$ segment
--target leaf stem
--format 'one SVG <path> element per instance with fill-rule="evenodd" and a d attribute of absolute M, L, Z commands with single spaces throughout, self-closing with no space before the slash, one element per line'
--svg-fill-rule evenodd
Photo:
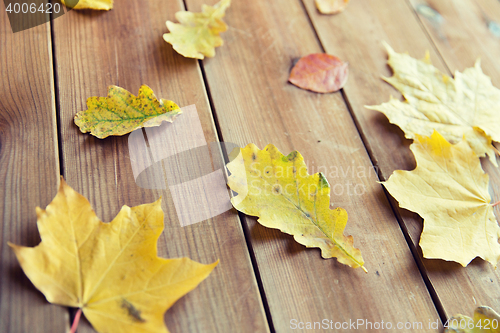
<path fill-rule="evenodd" d="M 80 308 L 79 308 L 75 316 L 73 323 L 71 327 L 70 333 L 75 333 L 78 326 L 79 321 L 82 313 L 82 309 Z"/>
<path fill-rule="evenodd" d="M 495 202 L 497 203 L 492 204 L 492 207 L 494 207 L 500 204 L 500 201 Z"/>

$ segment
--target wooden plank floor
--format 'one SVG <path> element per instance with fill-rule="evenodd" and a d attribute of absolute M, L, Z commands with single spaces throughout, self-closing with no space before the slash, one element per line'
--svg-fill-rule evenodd
<path fill-rule="evenodd" d="M 172 332 L 267 332 L 267 322 L 247 248 L 242 228 L 237 215 L 230 211 L 204 222 L 186 227 L 180 227 L 170 193 L 142 189 L 136 185 L 128 152 L 128 136 L 110 138 L 102 140 L 79 133 L 73 122 L 74 110 L 85 110 L 87 96 L 106 96 L 108 84 L 118 85 L 136 94 L 141 84 L 148 84 L 158 97 L 173 100 L 183 107 L 195 103 L 207 142 L 218 141 L 201 73 L 197 61 L 180 57 L 161 39 L 166 13 L 174 13 L 182 9 L 182 2 L 157 0 L 142 2 L 128 0 L 109 13 L 81 13 L 54 21 L 55 54 L 57 61 L 57 84 L 61 98 L 60 107 L 63 172 L 68 183 L 87 197 L 99 216 L 105 221 L 110 221 L 124 204 L 135 206 L 147 202 L 153 202 L 163 195 L 163 209 L 165 213 L 165 231 L 159 243 L 159 255 L 167 257 L 187 257 L 203 263 L 210 263 L 220 259 L 219 267 L 198 288 L 181 299 L 166 317 L 167 325 Z M 73 82 L 78 82 L 76 90 Z"/>
<path fill-rule="evenodd" d="M 52 199 L 58 187 L 59 179 L 59 168 L 55 103 L 50 26 L 46 24 L 29 30 L 13 34 L 6 15 L 3 11 L 0 23 L 0 194 L 0 259 L 0 332 L 64 332 L 69 325 L 67 310 L 49 305 L 43 296 L 35 290 L 20 268 L 12 250 L 7 246 L 7 241 L 33 246 L 39 243 L 40 239 L 36 225 L 35 206 L 45 207 Z"/>
<path fill-rule="evenodd" d="M 476 41 L 476 37 L 461 25 L 465 18 L 458 19 L 455 6 L 469 15 L 474 11 L 479 15 L 480 11 L 474 1 L 462 1 L 459 5 L 451 1 L 446 4 L 438 0 L 439 8 L 423 2 L 412 1 L 413 8 L 404 2 L 382 1 L 352 4 L 349 15 L 338 16 L 338 20 L 328 20 L 317 14 L 312 6 L 306 6 L 326 51 L 350 60 L 353 75 L 345 88 L 345 93 L 374 162 L 379 168 L 381 177 L 386 180 L 394 169 L 414 169 L 413 157 L 408 152 L 409 140 L 404 139 L 402 133 L 396 126 L 390 125 L 383 115 L 365 109 L 363 105 L 375 105 L 386 101 L 388 96 L 398 94 L 390 85 L 380 85 L 379 75 L 391 76 L 390 71 L 383 62 L 376 60 L 385 57 L 385 51 L 381 43 L 384 39 L 398 52 L 409 51 L 412 56 L 422 58 L 426 50 L 430 50 L 433 63 L 444 72 L 449 72 L 446 59 L 465 59 L 459 68 L 455 66 L 453 70 L 472 66 L 477 57 L 484 54 L 485 61 L 491 56 L 486 50 L 500 55 L 499 39 L 491 34 L 484 33 L 485 28 L 479 20 L 468 22 L 469 29 L 474 28 L 481 31 L 484 42 Z M 431 293 L 436 295 L 436 306 L 447 316 L 460 312 L 465 308 L 472 309 L 479 304 L 497 307 L 500 301 L 499 273 L 488 264 L 477 259 L 465 270 L 459 264 L 433 260 L 423 260 L 425 274 L 430 280 Z M 419 216 L 397 208 L 397 203 L 392 202 L 398 216 L 412 240 L 412 246 L 421 258 L 421 252 L 418 245 L 422 224 Z M 421 17 L 415 17 L 419 5 L 437 9 L 444 18 L 441 22 L 442 27 L 436 27 Z M 457 42 L 450 40 L 442 40 L 442 34 L 434 38 L 442 42 L 436 47 L 426 32 L 441 34 L 438 29 L 445 29 L 460 37 Z M 492 180 L 493 198 L 498 197 L 498 170 L 488 162 L 483 163 Z M 452 58 L 444 52 L 439 52 L 440 48 L 451 49 L 465 48 L 469 54 L 475 53 L 474 57 L 465 57 L 461 51 Z M 485 66 L 485 73 L 492 76 L 493 81 L 498 80 L 499 66 L 491 61 L 486 61 L 489 66 L 495 68 L 489 72 Z M 490 2 L 492 9 L 488 12 L 494 15 L 496 10 L 496 21 L 500 20 L 498 13 L 500 2 Z M 397 20 L 399 29 L 380 23 Z M 345 38 L 346 33 L 350 37 L 358 39 L 356 44 L 351 43 L 349 38 Z M 421 24 L 428 25 L 428 30 L 423 30 Z M 357 24 L 361 20 L 367 23 L 362 25 Z M 334 30 L 339 34 L 328 33 Z"/>
<path fill-rule="evenodd" d="M 402 132 L 379 113 L 365 109 L 364 105 L 380 104 L 398 93 L 379 78 L 390 74 L 382 41 L 388 42 L 397 52 L 407 51 L 418 59 L 429 49 L 433 63 L 446 74 L 472 66 L 477 57 L 481 57 L 484 71 L 500 88 L 500 37 L 495 27 L 500 26 L 500 0 L 352 0 L 344 13 L 333 16 L 318 14 L 313 0 L 233 1 L 225 20 L 230 27 L 222 36 L 225 42 L 214 58 L 198 61 L 181 57 L 162 38 L 166 20 L 175 21 L 174 12 L 185 9 L 199 11 L 203 3 L 214 4 L 214 0 L 121 0 L 107 13 L 73 11 L 49 23 L 13 35 L 5 13 L 1 14 L 0 31 L 0 204 L 0 332 L 68 332 L 73 311 L 47 303 L 22 272 L 6 241 L 32 246 L 39 242 L 34 206 L 45 207 L 56 193 L 59 173 L 74 188 L 88 198 L 100 219 L 110 221 L 122 207 L 151 202 L 162 196 L 166 229 L 158 244 L 161 257 L 189 257 L 204 264 L 220 259 L 220 264 L 200 286 L 177 302 L 164 316 L 170 332 L 320 332 L 333 330 L 296 328 L 293 323 L 331 321 L 340 323 L 358 320 L 413 324 L 400 332 L 440 332 L 445 319 L 457 313 L 471 314 L 477 305 L 488 305 L 500 311 L 500 273 L 477 258 L 468 268 L 439 260 L 423 260 L 418 243 L 423 224 L 419 216 L 400 209 L 376 181 L 387 178 L 396 169 L 412 169 L 415 165 Z M 322 260 L 318 249 L 307 249 L 293 241 L 292 237 L 262 226 L 254 219 L 231 210 L 203 222 L 181 228 L 169 190 L 146 190 L 136 185 L 132 171 L 127 136 L 101 140 L 80 133 L 72 119 L 77 112 L 85 109 L 88 96 L 106 96 L 108 85 L 118 85 L 136 94 L 142 83 L 150 86 L 158 97 L 173 100 L 182 107 L 195 104 L 206 142 L 226 141 L 242 146 L 252 142 L 261 148 L 271 142 L 285 154 L 299 149 L 312 172 L 322 171 L 338 191 L 332 193 L 332 206 L 345 208 L 350 216 L 346 233 L 354 236 L 355 245 L 362 250 L 368 274 L 337 263 L 335 259 Z M 286 82 L 294 59 L 318 52 L 332 53 L 349 62 L 350 76 L 344 91 L 328 95 L 305 91 Z M 492 197 L 500 199 L 500 170 L 485 162 L 484 167 L 490 175 Z M 84 320 L 77 332 L 95 332 Z M 438 322 L 439 329 L 429 329 L 429 322 Z M 371 331 L 349 328 L 341 331 Z M 222 152 L 213 150 L 212 156 L 220 156 Z M 212 170 L 219 168 L 214 157 Z"/>

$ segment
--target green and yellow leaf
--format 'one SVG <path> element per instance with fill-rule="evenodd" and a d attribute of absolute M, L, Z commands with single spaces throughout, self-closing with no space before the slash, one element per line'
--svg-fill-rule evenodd
<path fill-rule="evenodd" d="M 90 132 L 93 135 L 101 139 L 105 138 L 111 135 L 123 135 L 131 132 L 141 127 L 151 127 L 158 126 L 164 121 L 172 122 L 181 112 L 180 108 L 174 102 L 162 99 L 158 100 L 149 86 L 144 85 L 139 88 L 139 93 L 137 97 L 133 95 L 125 89 L 115 86 L 108 87 L 108 97 L 90 97 L 87 101 L 87 106 L 88 110 L 77 113 L 74 119 L 75 123 L 80 129 L 82 133 Z"/>
<path fill-rule="evenodd" d="M 451 317 L 447 323 L 448 324 L 445 330 L 445 333 L 500 333 L 500 315 L 491 308 L 486 306 L 480 306 L 474 312 L 474 317 L 472 318 L 461 314 Z"/>
<path fill-rule="evenodd" d="M 342 208 L 330 209 L 330 185 L 322 173 L 309 175 L 302 156 L 299 152 L 295 151 L 285 156 L 272 144 L 267 145 L 262 151 L 253 144 L 249 144 L 244 148 L 235 151 L 231 154 L 234 159 L 226 165 L 231 174 L 228 180 L 228 184 L 232 191 L 239 193 L 232 200 L 233 207 L 246 214 L 259 217 L 258 222 L 267 228 L 275 228 L 293 236 L 297 242 L 308 247 L 320 247 L 322 258 L 329 258 L 336 257 L 339 262 L 354 268 L 363 266 L 364 262 L 360 250 L 353 247 L 353 237 L 343 235 L 347 222 L 348 216 L 346 211 Z"/>
<path fill-rule="evenodd" d="M 87 199 L 75 191 L 62 180 L 58 193 L 45 210 L 37 207 L 38 227 L 42 243 L 33 248 L 16 245 L 10 243 L 24 272 L 35 286 L 43 293 L 49 302 L 69 307 L 81 308 L 86 317 L 98 332 L 168 333 L 163 317 L 165 312 L 181 297 L 192 290 L 211 273 L 218 262 L 207 265 L 198 263 L 187 258 L 167 259 L 157 257 L 157 241 L 164 228 L 164 217 L 160 201 L 134 207 L 123 206 L 117 216 L 109 223 L 103 223 L 96 216 Z"/>
<path fill-rule="evenodd" d="M 222 19 L 225 15 L 226 9 L 230 6 L 231 0 L 222 0 L 214 6 L 203 5 L 201 13 L 194 13 L 187 11 L 176 12 L 175 17 L 181 23 L 165 22 L 170 32 L 163 35 L 164 40 L 172 45 L 177 52 L 185 57 L 200 59 L 204 59 L 204 56 L 212 58 L 215 54 L 215 47 L 223 46 L 223 41 L 219 34 L 227 30 L 227 26 Z"/>
<path fill-rule="evenodd" d="M 410 147 L 416 159 L 417 167 L 411 171 L 396 170 L 383 185 L 398 202 L 400 207 L 418 213 L 425 221 L 420 243 L 425 258 L 437 258 L 457 262 L 465 267 L 477 256 L 496 266 L 500 258 L 500 228 L 495 218 L 488 188 L 489 177 L 481 168 L 480 160 L 465 140 L 455 145 L 450 144 L 442 135 L 435 131 L 430 138 L 416 135 L 414 143 Z"/>
<path fill-rule="evenodd" d="M 90 9 L 97 10 L 109 10 L 113 8 L 113 0 L 61 0 L 62 3 L 68 7 L 78 10 Z"/>
<path fill-rule="evenodd" d="M 454 144 L 460 142 L 464 136 L 467 141 L 477 155 L 481 157 L 487 155 L 496 166 L 496 148 L 492 145 L 492 141 L 500 142 L 500 90 L 493 86 L 490 78 L 482 72 L 479 61 L 471 68 L 466 69 L 463 73 L 457 71 L 454 78 L 445 75 L 432 65 L 428 53 L 424 60 L 417 60 L 406 54 L 396 53 L 390 46 L 386 44 L 389 55 L 388 64 L 392 67 L 394 74 L 391 78 L 382 78 L 392 85 L 402 93 L 405 99 L 404 103 L 392 97 L 389 102 L 376 106 L 370 106 L 366 108 L 379 111 L 385 114 L 391 123 L 398 125 L 404 131 L 406 138 L 413 139 L 418 135 L 429 136 L 436 130 L 443 135 L 445 139 Z"/>

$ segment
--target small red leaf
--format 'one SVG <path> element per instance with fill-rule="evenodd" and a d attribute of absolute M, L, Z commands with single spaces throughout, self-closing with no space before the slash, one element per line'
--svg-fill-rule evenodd
<path fill-rule="evenodd" d="M 336 57 L 328 54 L 311 54 L 301 58 L 292 69 L 289 79 L 289 82 L 301 88 L 317 92 L 324 93 L 335 92 L 342 88 L 346 83 L 348 76 L 348 64 Z"/>

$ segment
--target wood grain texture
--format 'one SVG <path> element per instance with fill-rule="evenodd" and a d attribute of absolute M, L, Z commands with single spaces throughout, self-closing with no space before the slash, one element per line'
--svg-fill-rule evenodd
<path fill-rule="evenodd" d="M 495 0 L 480 0 L 476 1 L 466 0 L 458 2 L 450 1 L 419 1 L 411 0 L 410 2 L 447 66 L 452 74 L 456 71 L 462 71 L 468 67 L 472 67 L 477 59 L 481 58 L 481 66 L 485 74 L 491 77 L 492 83 L 500 89 L 500 65 L 498 61 L 500 57 L 500 2 Z M 460 289 L 450 294 L 442 291 L 443 304 L 451 304 L 450 314 L 471 312 L 476 306 L 485 305 L 500 310 L 500 272 L 478 258 L 467 269 L 467 276 L 460 279 Z M 490 188 L 493 202 L 500 200 L 500 170 L 484 158 L 482 162 L 483 168 L 490 178 Z M 441 18 L 438 23 L 423 14 L 422 6 L 432 8 Z M 450 287 L 455 282 L 450 280 L 445 276 L 436 274 L 440 284 Z M 500 210 L 497 205 L 494 210 L 498 221 L 500 216 Z"/>
<path fill-rule="evenodd" d="M 0 65 L 1 69 L 0 86 L 0 259 L 0 332 L 16 333 L 33 332 L 64 332 L 68 326 L 68 317 L 66 309 L 49 304 L 25 276 L 7 242 L 30 246 L 36 246 L 40 240 L 36 224 L 35 206 L 45 207 L 51 200 L 57 189 L 59 177 L 54 90 L 50 28 L 47 24 L 13 34 L 6 13 L 2 11 L 0 23 Z"/>
<path fill-rule="evenodd" d="M 433 1 L 415 0 L 409 0 L 419 18 L 451 72 L 462 71 L 468 67 L 472 67 L 477 59 L 481 58 L 481 66 L 484 72 L 491 77 L 493 84 L 498 87 L 500 86 L 500 68 L 498 61 L 500 54 L 500 2 L 496 0 Z M 430 9 L 438 15 L 424 15 Z"/>
<path fill-rule="evenodd" d="M 387 101 L 390 95 L 401 96 L 398 92 L 379 78 L 383 76 L 391 76 L 391 71 L 386 64 L 387 56 L 381 41 L 386 41 L 398 52 L 408 51 L 413 57 L 420 58 L 429 50 L 433 64 L 445 73 L 448 69 L 424 30 L 408 2 L 380 1 L 352 2 L 343 14 L 332 17 L 320 15 L 311 3 L 304 1 L 313 24 L 326 51 L 340 57 L 351 64 L 351 76 L 344 90 L 359 128 L 373 160 L 379 168 L 382 179 L 387 179 L 395 169 L 411 170 L 416 166 L 408 147 L 411 141 L 405 139 L 403 133 L 397 126 L 389 124 L 388 120 L 380 113 L 365 109 L 363 105 L 375 105 Z M 445 314 L 449 316 L 458 313 L 471 313 L 476 306 L 484 304 L 498 308 L 500 300 L 498 284 L 498 275 L 489 264 L 478 259 L 474 260 L 466 269 L 455 263 L 422 259 L 426 273 L 438 298 L 438 305 L 443 307 Z M 421 258 L 421 252 L 418 242 L 422 228 L 422 220 L 418 215 L 396 208 L 398 204 L 392 201 L 398 215 L 403 222 L 402 227 L 409 235 Z M 470 26 L 462 22 L 454 28 L 454 36 L 465 36 Z M 453 6 L 449 0 L 449 5 L 442 5 L 451 10 Z M 463 53 L 457 53 L 456 57 L 460 58 Z M 451 44 L 446 48 L 455 48 Z M 469 64 L 473 64 L 475 57 Z M 497 177 L 495 172 L 492 178 Z"/>
<path fill-rule="evenodd" d="M 240 222 L 235 212 L 228 212 L 206 221 L 182 228 L 179 223 L 169 190 L 164 191 L 141 189 L 134 181 L 128 147 L 128 136 L 112 137 L 102 140 L 80 132 L 73 122 L 74 115 L 85 108 L 86 99 L 91 96 L 106 96 L 108 84 L 118 85 L 136 94 L 141 84 L 148 84 L 158 97 L 172 100 L 181 106 L 196 104 L 206 142 L 215 142 L 217 138 L 200 70 L 196 60 L 184 58 L 173 51 L 170 45 L 163 41 L 162 34 L 166 32 L 165 20 L 174 20 L 175 12 L 182 9 L 182 1 L 138 1 L 128 0 L 119 2 L 112 11 L 104 13 L 73 11 L 55 22 L 55 41 L 61 116 L 62 147 L 65 178 L 69 184 L 88 198 L 99 217 L 105 221 L 110 221 L 124 204 L 131 206 L 151 202 L 163 195 L 163 208 L 165 212 L 165 230 L 159 241 L 159 256 L 176 257 L 186 256 L 203 263 L 210 263 L 220 258 L 220 263 L 209 277 L 196 289 L 178 301 L 166 314 L 166 324 L 171 332 L 268 332 L 268 327 Z M 83 325 L 78 332 L 92 332 L 88 325 Z M 190 133 L 183 133 L 188 141 Z"/>
<path fill-rule="evenodd" d="M 354 235 L 354 242 L 362 251 L 369 274 L 337 263 L 335 259 L 322 260 L 318 249 L 307 249 L 293 241 L 292 237 L 275 230 L 261 227 L 252 216 L 245 219 L 276 332 L 292 332 L 291 320 L 312 322 L 324 319 L 340 322 L 359 319 L 398 322 L 421 322 L 426 326 L 430 320 L 436 321 L 438 316 L 396 219 L 377 179 L 369 158 L 340 93 L 334 94 L 318 94 L 300 89 L 286 82 L 293 59 L 321 50 L 301 3 L 297 1 L 273 1 L 257 0 L 250 4 L 235 0 L 225 15 L 229 28 L 222 36 L 225 44 L 217 49 L 215 58 L 203 60 L 205 71 L 220 129 L 224 140 L 243 146 L 251 142 L 262 148 L 271 142 L 285 154 L 295 149 L 301 151 L 311 172 L 323 171 L 332 186 L 332 207 L 342 206 L 350 214 L 346 234 Z M 192 11 L 200 10 L 203 0 L 187 0 L 187 8 Z"/>

